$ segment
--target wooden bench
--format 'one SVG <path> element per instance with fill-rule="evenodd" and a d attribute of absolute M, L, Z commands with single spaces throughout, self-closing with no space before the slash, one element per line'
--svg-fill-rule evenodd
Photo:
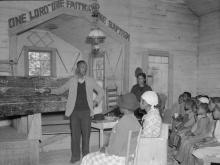
<path fill-rule="evenodd" d="M 35 140 L 27 139 L 27 136 L 25 134 L 17 132 L 18 131 L 14 128 L 10 126 L 3 126 L 5 127 L 0 127 L 0 164 L 3 165 L 39 165 L 39 144 L 38 140 Z"/>
<path fill-rule="evenodd" d="M 220 163 L 220 157 L 210 156 L 206 156 L 208 157 L 205 157 L 203 161 L 204 161 L 204 165 L 211 165 L 213 163 Z"/>
<path fill-rule="evenodd" d="M 156 138 L 148 138 L 140 136 L 138 143 L 137 148 L 135 159 L 136 164 L 139 165 L 146 165 L 146 162 L 149 162 L 149 164 L 156 164 L 167 165 L 167 149 L 168 131 L 168 125 L 163 123 L 160 136 Z"/>

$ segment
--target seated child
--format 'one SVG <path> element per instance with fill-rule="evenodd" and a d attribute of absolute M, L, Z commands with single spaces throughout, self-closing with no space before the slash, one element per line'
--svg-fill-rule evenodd
<path fill-rule="evenodd" d="M 198 98 L 198 100 L 200 103 L 204 103 L 209 104 L 209 97 L 207 96 L 202 96 Z"/>
<path fill-rule="evenodd" d="M 184 109 L 184 105 L 185 103 L 183 101 L 183 95 L 181 94 L 178 99 L 178 102 L 174 103 L 172 107 L 172 108 L 169 109 L 169 108 L 165 110 L 163 117 L 163 122 L 168 123 L 172 123 L 172 118 L 174 115 L 175 114 L 180 114 L 180 111 L 181 113 Z"/>
<path fill-rule="evenodd" d="M 194 125 L 191 130 L 185 133 L 186 136 L 195 136 L 199 137 L 199 136 L 201 137 L 208 136 L 207 131 L 209 134 L 210 124 L 210 119 L 207 114 L 208 114 L 209 111 L 208 104 L 204 103 L 201 103 L 198 108 L 198 112 L 197 119 L 196 123 Z"/>
<path fill-rule="evenodd" d="M 191 93 L 186 91 L 184 92 L 183 92 L 182 96 L 183 94 L 183 100 L 184 104 L 187 100 L 191 100 Z M 180 115 L 184 116 L 185 114 L 185 110 L 183 109 L 185 108 L 181 109 Z"/>
<path fill-rule="evenodd" d="M 161 132 L 162 122 L 162 120 L 158 108 L 157 110 L 158 100 L 158 95 L 153 91 L 148 91 L 144 93 L 143 93 L 141 97 L 140 107 L 146 111 L 147 113 L 148 114 L 144 115 L 142 119 L 143 123 L 143 136 L 146 137 L 159 137 Z"/>
<path fill-rule="evenodd" d="M 193 145 L 202 139 L 208 137 L 209 135 L 210 121 L 208 116 L 207 115 L 208 108 L 208 104 L 204 103 L 201 103 L 198 108 L 198 118 L 196 122 L 190 131 L 186 132 L 184 137 L 183 140 L 181 138 L 181 145 L 178 152 L 177 153 L 176 157 L 175 157 L 177 161 L 181 163 L 181 165 L 189 165 L 193 164 L 193 160 L 194 160 L 191 153 L 193 149 Z"/>
<path fill-rule="evenodd" d="M 207 114 L 208 118 L 209 116 L 210 122 L 210 127 L 209 131 L 210 129 L 209 136 L 212 137 L 213 137 L 213 133 L 215 128 L 216 121 L 213 116 L 213 113 L 216 107 L 216 103 L 217 105 L 220 101 L 219 99 L 219 101 L 211 98 L 209 100 L 209 112 Z"/>
<path fill-rule="evenodd" d="M 197 161 L 196 161 L 198 165 L 202 165 L 203 163 L 203 159 L 207 156 L 215 156 L 220 155 L 220 102 L 215 104 L 217 105 L 212 109 L 213 111 L 213 117 L 215 121 L 216 119 L 215 126 L 213 133 L 213 137 L 209 138 L 205 138 L 204 140 L 200 142 L 195 145 L 195 149 L 192 153 L 197 159 Z"/>
<path fill-rule="evenodd" d="M 130 130 L 134 131 L 138 131 L 141 129 L 141 125 L 139 123 L 137 119 L 134 115 L 134 111 L 139 107 L 139 104 L 135 95 L 131 93 L 129 93 L 119 97 L 118 104 L 120 111 L 124 114 L 122 118 L 121 118 L 113 129 L 111 134 L 110 137 L 108 146 L 106 147 L 101 148 L 99 152 L 89 153 L 88 155 L 84 156 L 82 160 L 81 165 L 103 165 L 110 162 L 111 164 L 118 165 L 124 165 L 125 163 L 126 150 L 127 148 L 128 136 Z M 132 148 L 135 149 L 134 145 Z"/>
<path fill-rule="evenodd" d="M 169 145 L 178 148 L 180 144 L 180 140 L 181 138 L 185 133 L 186 132 L 190 130 L 195 123 L 196 105 L 194 101 L 190 99 L 185 102 L 185 114 L 182 120 L 182 121 L 172 123 L 174 124 L 173 129 L 170 135 L 169 140 Z M 174 120 L 175 122 L 175 119 Z"/>

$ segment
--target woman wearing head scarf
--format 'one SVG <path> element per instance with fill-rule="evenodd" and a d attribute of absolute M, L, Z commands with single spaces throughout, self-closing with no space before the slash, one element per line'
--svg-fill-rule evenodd
<path fill-rule="evenodd" d="M 136 98 L 132 93 L 128 93 L 119 97 L 118 104 L 120 111 L 124 114 L 122 118 L 121 118 L 113 129 L 110 137 L 108 146 L 107 147 L 103 147 L 100 151 L 92 153 L 89 154 L 84 157 L 83 157 L 81 165 L 124 165 L 125 163 L 125 159 L 127 146 L 128 138 L 128 134 L 130 130 L 134 131 L 138 131 L 141 129 L 141 125 L 139 123 L 137 119 L 134 115 L 134 110 L 138 108 L 139 104 Z M 130 148 L 134 148 L 136 147 L 132 147 Z"/>
<path fill-rule="evenodd" d="M 143 119 L 143 136 L 148 137 L 159 137 L 160 135 L 162 124 L 162 120 L 159 111 L 157 107 L 158 103 L 158 95 L 153 91 L 146 91 L 141 97 L 140 107 L 146 111 L 147 113 L 147 114 L 143 116 L 142 121 Z"/>

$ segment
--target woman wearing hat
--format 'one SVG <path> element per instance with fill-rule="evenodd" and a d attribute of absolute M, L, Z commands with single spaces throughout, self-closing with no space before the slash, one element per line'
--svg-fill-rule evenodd
<path fill-rule="evenodd" d="M 89 154 L 84 157 L 83 157 L 81 165 L 104 165 L 102 164 L 109 165 L 124 165 L 125 163 L 126 150 L 127 148 L 128 134 L 130 130 L 134 131 L 138 131 L 141 129 L 141 125 L 139 123 L 137 119 L 134 115 L 134 111 L 139 107 L 139 104 L 137 100 L 135 95 L 131 93 L 129 93 L 119 97 L 118 101 L 118 105 L 120 109 L 120 111 L 124 114 L 122 118 L 121 118 L 113 129 L 110 137 L 108 146 L 107 147 L 103 147 L 100 151 L 92 153 Z"/>
<path fill-rule="evenodd" d="M 143 123 L 143 136 L 146 137 L 159 137 L 160 135 L 162 124 L 162 120 L 159 111 L 157 107 L 158 103 L 158 95 L 153 91 L 148 91 L 144 93 L 143 93 L 141 97 L 141 100 L 140 105 L 141 109 L 146 109 L 144 110 L 148 113 L 145 115 L 144 115 L 142 119 Z"/>

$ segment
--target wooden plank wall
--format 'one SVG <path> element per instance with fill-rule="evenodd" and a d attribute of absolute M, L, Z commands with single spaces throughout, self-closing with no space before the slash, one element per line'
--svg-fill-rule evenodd
<path fill-rule="evenodd" d="M 186 90 L 196 94 L 197 59 L 198 25 L 198 17 L 194 15 L 182 1 L 164 0 L 110 0 L 104 0 L 99 2 L 101 7 L 100 11 L 112 21 L 130 33 L 131 37 L 130 42 L 129 88 L 135 83 L 134 71 L 137 66 L 141 66 L 142 62 L 142 56 L 147 54 L 148 49 L 167 51 L 172 55 L 174 64 L 173 71 L 173 82 L 173 96 L 175 101 L 179 94 Z M 0 48 L 0 54 L 3 50 L 5 55 L 8 58 L 8 46 L 9 42 L 7 36 L 7 19 L 10 17 L 15 16 L 43 5 L 49 2 L 41 1 L 42 2 L 34 1 L 26 1 L 8 2 L 4 1 L 0 3 L 0 25 L 2 34 L 3 32 L 7 43 L 3 49 Z M 4 38 L 0 37 L 0 43 L 4 42 Z M 84 2 L 88 3 L 88 0 L 77 0 Z"/>
<path fill-rule="evenodd" d="M 198 73 L 198 93 L 206 94 L 212 96 L 220 96 L 220 43 L 220 12 L 217 12 L 209 14 L 200 17 L 200 27 L 199 31 L 200 35 L 199 44 Z"/>
<path fill-rule="evenodd" d="M 28 11 L 31 9 L 37 8 L 37 7 L 42 5 L 46 3 L 45 2 L 41 2 L 41 4 L 38 2 L 28 2 L 30 3 L 23 2 L 19 2 L 21 3 L 14 1 L 9 2 L 7 1 L 1 1 L 0 4 L 0 60 L 8 60 L 9 58 L 9 45 L 8 28 L 8 19 L 15 16 L 20 15 L 20 14 Z M 0 67 L 0 74 L 3 75 L 8 75 L 7 73 L 8 71 L 10 75 L 10 69 L 9 65 L 5 65 L 1 64 Z"/>
<path fill-rule="evenodd" d="M 64 93 L 60 95 L 42 94 L 36 93 L 35 88 L 37 89 L 45 87 L 56 88 L 64 84 L 70 78 L 64 78 L 60 79 L 47 77 L 27 77 L 5 76 L 0 76 L 0 90 L 1 88 L 0 97 L 0 118 L 8 117 L 13 116 L 19 116 L 32 114 L 37 113 L 65 111 L 66 97 L 67 99 L 68 92 L 64 92 Z M 6 92 L 2 92 L 4 88 Z"/>
<path fill-rule="evenodd" d="M 72 71 L 74 61 L 77 57 L 78 53 L 83 54 L 79 50 L 68 43 L 64 42 L 62 39 L 51 33 L 41 30 L 31 29 L 33 30 L 28 32 L 21 35 L 19 35 L 17 45 L 17 54 L 16 58 L 19 58 L 18 65 L 13 65 L 16 70 L 16 75 L 24 76 L 24 53 L 23 46 L 33 46 L 33 44 L 27 39 L 33 32 L 38 35 L 32 35 L 31 39 L 34 40 L 34 43 L 39 40 L 38 36 L 42 37 L 47 35 L 49 36 L 44 39 L 48 40 L 45 42 L 48 43 L 51 41 L 49 47 L 56 48 L 60 54 L 63 61 L 67 70 L 66 71 L 58 55 L 56 61 L 57 65 L 56 70 L 57 68 L 57 77 L 64 77 L 68 76 L 72 74 L 71 69 Z M 46 1 L 9 1 L 11 2 L 5 1 L 1 1 L 0 4 L 0 57 L 0 61 L 7 61 L 9 57 L 9 45 L 10 43 L 8 35 L 8 19 L 19 15 L 22 13 L 28 12 L 52 2 Z M 10 70 L 10 65 L 0 64 L 0 76 L 4 72 Z M 41 43 L 43 42 L 39 42 L 34 46 L 38 47 L 46 47 Z M 81 54 L 79 58 L 81 60 Z"/>
<path fill-rule="evenodd" d="M 129 32 L 131 36 L 130 45 L 130 62 L 129 73 L 130 71 L 129 83 L 130 89 L 136 81 L 134 75 L 134 71 L 137 66 L 142 66 L 142 56 L 147 54 L 149 49 L 167 51 L 173 56 L 173 81 L 173 92 L 174 102 L 182 91 L 189 91 L 193 94 L 196 94 L 197 64 L 198 25 L 198 17 L 193 14 L 184 3 L 180 1 L 164 0 L 102 0 L 104 1 L 99 1 L 101 5 L 101 12 L 112 19 L 116 23 Z"/>

